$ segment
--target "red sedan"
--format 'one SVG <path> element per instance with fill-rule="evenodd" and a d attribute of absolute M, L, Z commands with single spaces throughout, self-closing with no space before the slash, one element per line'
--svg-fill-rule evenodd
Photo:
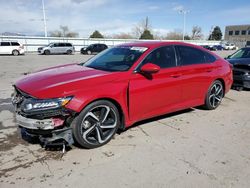
<path fill-rule="evenodd" d="M 90 59 L 86 63 L 64 65 L 39 71 L 26 76 L 15 83 L 15 93 L 13 97 L 16 113 L 17 123 L 25 134 L 31 136 L 38 136 L 45 145 L 64 142 L 70 145 L 75 141 L 83 147 L 88 148 L 100 147 L 110 141 L 118 129 L 124 129 L 141 120 L 184 109 L 201 105 L 210 110 L 216 109 L 220 104 L 224 96 L 229 90 L 232 84 L 232 69 L 228 62 L 203 48 L 194 45 L 178 42 L 139 42 L 119 45 L 108 49 Z"/>

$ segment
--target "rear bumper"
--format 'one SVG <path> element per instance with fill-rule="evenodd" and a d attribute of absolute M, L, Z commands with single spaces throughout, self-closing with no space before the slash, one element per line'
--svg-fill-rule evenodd
<path fill-rule="evenodd" d="M 25 50 L 24 49 L 20 49 L 18 50 L 20 55 L 21 53 L 22 55 L 25 54 Z"/>

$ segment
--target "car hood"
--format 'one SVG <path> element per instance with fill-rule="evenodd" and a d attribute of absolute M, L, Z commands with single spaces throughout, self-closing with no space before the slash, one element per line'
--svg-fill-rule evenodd
<path fill-rule="evenodd" d="M 106 82 L 109 82 L 117 78 L 117 72 L 108 72 L 85 67 L 81 65 L 75 64 L 69 64 L 67 65 L 59 66 L 47 69 L 42 70 L 28 75 L 17 81 L 15 84 L 16 87 L 31 96 L 38 98 L 52 98 L 63 97 L 73 95 L 78 90 L 89 89 L 87 88 L 93 87 L 98 84 L 102 84 Z"/>

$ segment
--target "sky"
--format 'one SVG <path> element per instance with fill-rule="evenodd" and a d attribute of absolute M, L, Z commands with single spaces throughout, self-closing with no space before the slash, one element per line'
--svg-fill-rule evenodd
<path fill-rule="evenodd" d="M 108 35 L 131 32 L 137 24 L 148 16 L 154 33 L 161 35 L 165 35 L 171 31 L 182 31 L 183 25 L 183 15 L 179 13 L 179 10 L 187 10 L 186 21 L 186 33 L 190 34 L 193 26 L 200 26 L 206 37 L 214 26 L 219 26 L 224 34 L 225 25 L 250 24 L 250 0 L 236 0 L 232 1 L 228 0 L 44 0 L 45 5 L 46 19 L 48 33 L 59 29 L 60 25 L 68 26 L 71 31 L 79 33 L 79 37 L 88 37 L 95 30 L 99 30 L 103 35 Z M 7 32 L 12 32 L 21 33 L 27 35 L 44 35 L 44 28 L 42 6 L 42 0 L 0 0 L 0 33 Z"/>

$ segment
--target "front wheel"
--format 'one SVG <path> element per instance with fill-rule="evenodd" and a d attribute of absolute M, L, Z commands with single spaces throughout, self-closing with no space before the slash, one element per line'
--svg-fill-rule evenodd
<path fill-rule="evenodd" d="M 45 50 L 44 53 L 46 55 L 50 55 L 50 51 L 49 50 Z"/>
<path fill-rule="evenodd" d="M 117 130 L 120 125 L 120 119 L 118 110 L 114 104 L 108 101 L 104 100 L 100 100 L 92 103 L 87 106 L 83 110 L 79 115 L 72 123 L 72 128 L 73 134 L 75 141 L 83 147 L 90 149 L 94 148 L 99 147 L 109 142 L 115 134 Z"/>
<path fill-rule="evenodd" d="M 209 110 L 212 110 L 217 108 L 220 104 L 224 95 L 224 89 L 221 81 L 217 80 L 213 82 L 213 83 L 210 87 L 208 91 L 206 96 L 205 103 L 204 107 Z"/>

